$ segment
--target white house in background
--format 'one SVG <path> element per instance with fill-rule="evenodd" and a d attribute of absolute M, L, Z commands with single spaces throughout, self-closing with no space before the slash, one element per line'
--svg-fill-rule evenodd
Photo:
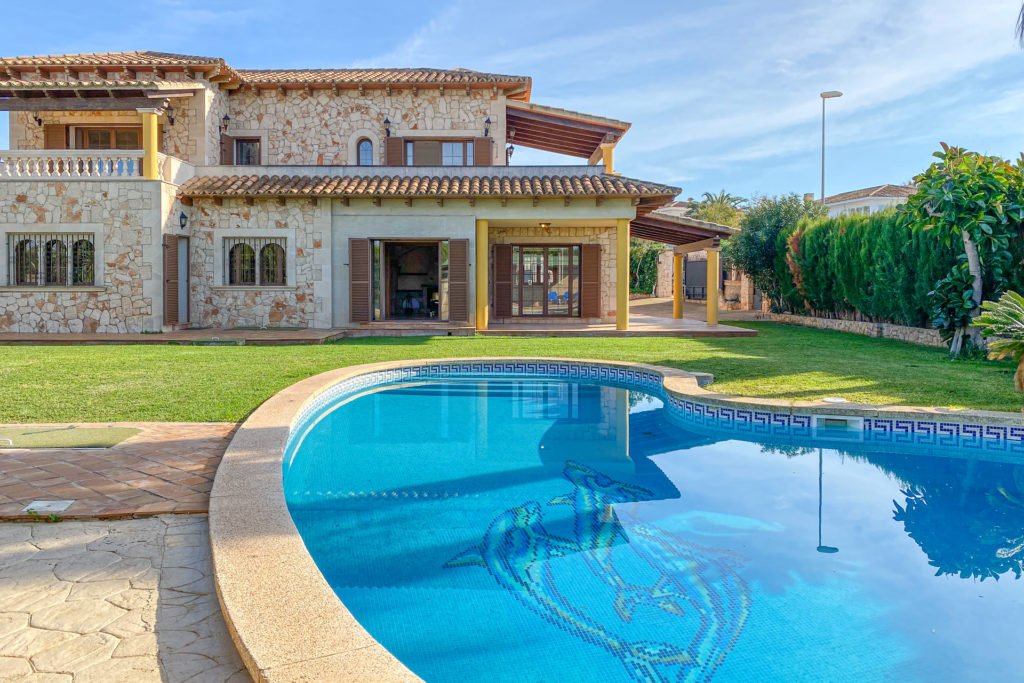
<path fill-rule="evenodd" d="M 871 214 L 906 203 L 908 197 L 917 190 L 911 185 L 894 185 L 886 184 L 842 193 L 827 197 L 823 201 L 824 205 L 828 208 L 830 217 L 855 214 Z"/>

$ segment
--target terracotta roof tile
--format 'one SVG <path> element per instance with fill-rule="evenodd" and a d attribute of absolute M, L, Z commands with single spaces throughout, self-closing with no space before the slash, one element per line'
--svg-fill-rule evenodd
<path fill-rule="evenodd" d="M 267 197 L 271 196 L 408 198 L 421 197 L 477 198 L 486 197 L 596 197 L 663 198 L 667 200 L 679 193 L 679 188 L 612 175 L 457 176 L 390 176 L 386 175 L 344 176 L 233 175 L 229 176 L 198 176 L 187 181 L 178 192 L 184 197 Z"/>
<path fill-rule="evenodd" d="M 238 70 L 244 83 L 253 85 L 270 84 L 349 84 L 438 85 L 501 84 L 516 83 L 528 86 L 532 80 L 528 77 L 488 73 L 461 69 L 407 68 L 388 68 L 384 69 L 314 69 Z"/>
<path fill-rule="evenodd" d="M 892 197 L 901 198 L 908 197 L 916 192 L 917 187 L 904 185 L 895 185 L 887 184 L 885 185 L 875 186 L 842 193 L 827 197 L 822 202 L 826 205 L 865 198 L 876 197 Z"/>
<path fill-rule="evenodd" d="M 222 58 L 218 58 L 151 51 L 127 51 L 115 52 L 27 56 L 0 58 L 0 66 L 28 66 L 32 67 L 45 66 L 179 66 L 202 65 L 218 65 L 226 63 Z"/>

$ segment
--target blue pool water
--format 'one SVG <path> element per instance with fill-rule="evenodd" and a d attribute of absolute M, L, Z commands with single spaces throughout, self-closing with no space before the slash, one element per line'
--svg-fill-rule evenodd
<path fill-rule="evenodd" d="M 776 434 L 756 441 L 705 425 L 688 425 L 657 397 L 626 387 L 524 377 L 434 380 L 373 388 L 322 407 L 298 427 L 284 463 L 288 507 L 311 555 L 339 597 L 371 635 L 426 681 L 862 681 L 1019 680 L 1024 674 L 1024 650 L 1019 626 L 1024 615 L 1024 457 L 912 446 L 896 448 L 825 438 L 818 442 Z"/>

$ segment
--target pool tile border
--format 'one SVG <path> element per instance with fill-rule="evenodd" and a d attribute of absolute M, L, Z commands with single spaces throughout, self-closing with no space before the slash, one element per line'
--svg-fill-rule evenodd
<path fill-rule="evenodd" d="M 859 418 L 864 442 L 931 445 L 968 446 L 987 450 L 1024 452 L 1024 419 L 1021 415 L 995 412 L 751 399 L 716 393 L 702 388 L 712 376 L 659 366 L 609 361 L 550 358 L 470 358 L 404 361 L 355 366 L 319 374 L 284 389 L 259 407 L 237 431 L 222 459 L 210 498 L 210 534 L 216 587 L 229 631 L 251 675 L 256 681 L 344 680 L 411 681 L 419 678 L 377 643 L 358 623 L 333 592 L 308 553 L 290 517 L 284 496 L 282 473 L 290 436 L 304 430 L 320 408 L 342 397 L 379 386 L 440 377 L 475 378 L 515 375 L 544 379 L 583 379 L 643 388 L 666 399 L 676 418 L 687 424 L 743 434 L 813 436 L 817 417 L 839 416 Z"/>

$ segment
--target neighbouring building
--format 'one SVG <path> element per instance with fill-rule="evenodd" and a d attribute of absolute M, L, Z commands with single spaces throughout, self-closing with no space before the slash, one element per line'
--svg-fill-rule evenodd
<path fill-rule="evenodd" d="M 886 184 L 847 192 L 827 197 L 822 202 L 828 209 L 830 217 L 859 214 L 868 215 L 906 203 L 908 197 L 916 191 L 915 187 L 908 185 L 892 185 Z"/>
<path fill-rule="evenodd" d="M 657 208 L 673 200 L 679 188 L 620 176 L 613 168 L 614 150 L 630 123 L 533 103 L 530 78 L 457 69 L 359 69 L 241 70 L 220 59 L 151 51 L 0 58 L 0 110 L 9 110 L 11 149 L 0 154 L 0 332 L 156 332 L 185 327 L 280 327 L 476 329 L 532 316 L 611 322 L 628 328 L 628 245 L 631 234 L 683 245 L 719 234 L 647 219 Z M 516 146 L 536 148 L 586 161 L 546 167 L 509 166 Z"/>

